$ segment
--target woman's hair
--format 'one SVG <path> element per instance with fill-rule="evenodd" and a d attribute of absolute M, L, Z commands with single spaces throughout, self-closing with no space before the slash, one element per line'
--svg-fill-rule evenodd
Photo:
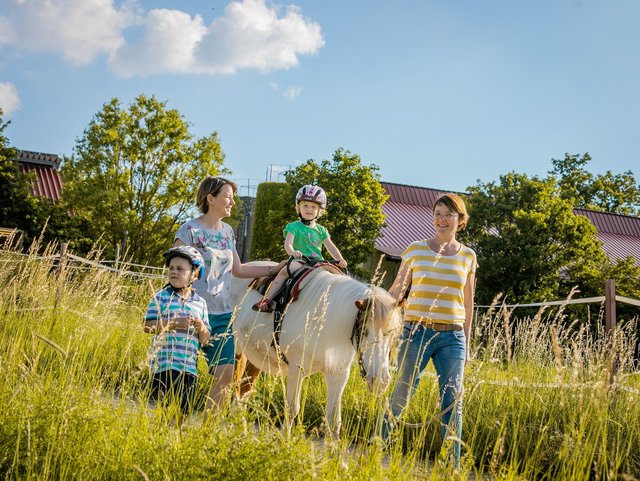
<path fill-rule="evenodd" d="M 201 181 L 198 188 L 196 196 L 196 203 L 199 210 L 204 214 L 208 213 L 209 205 L 207 201 L 207 196 L 210 194 L 216 197 L 221 189 L 224 185 L 231 185 L 231 186 L 235 195 L 238 189 L 237 184 L 232 181 L 219 177 L 210 176 Z"/>
<path fill-rule="evenodd" d="M 466 227 L 469 217 L 464 201 L 459 195 L 452 193 L 446 193 L 439 197 L 434 204 L 433 210 L 434 212 L 437 205 L 443 205 L 452 211 L 458 213 L 458 229 L 462 230 Z"/>

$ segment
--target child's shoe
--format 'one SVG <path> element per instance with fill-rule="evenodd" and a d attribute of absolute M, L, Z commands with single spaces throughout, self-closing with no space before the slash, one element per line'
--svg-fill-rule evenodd
<path fill-rule="evenodd" d="M 271 302 L 267 297 L 263 298 L 252 306 L 252 309 L 255 311 L 270 313 L 273 312 L 273 308 Z"/>

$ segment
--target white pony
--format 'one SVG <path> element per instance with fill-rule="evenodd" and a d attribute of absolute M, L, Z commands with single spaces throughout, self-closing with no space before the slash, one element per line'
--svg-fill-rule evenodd
<path fill-rule="evenodd" d="M 378 394 L 386 389 L 390 381 L 389 364 L 390 349 L 403 324 L 403 317 L 395 301 L 385 289 L 366 285 L 348 276 L 317 269 L 304 280 L 297 300 L 289 304 L 282 320 L 278 343 L 274 343 L 274 314 L 252 311 L 252 305 L 262 297 L 256 290 L 247 290 L 247 279 L 234 279 L 231 284 L 232 296 L 236 304 L 233 326 L 237 352 L 243 354 L 257 368 L 268 373 L 288 376 L 285 417 L 286 427 L 289 431 L 300 409 L 301 384 L 304 378 L 318 372 L 323 373 L 327 386 L 326 422 L 331 436 L 337 438 L 341 427 L 341 397 L 349 376 L 350 366 L 358 353 L 361 357 L 361 367 L 371 392 Z M 267 262 L 253 262 L 257 265 L 273 265 Z"/>

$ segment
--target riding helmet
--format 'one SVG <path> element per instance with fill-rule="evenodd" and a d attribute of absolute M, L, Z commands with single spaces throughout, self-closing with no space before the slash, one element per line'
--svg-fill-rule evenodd
<path fill-rule="evenodd" d="M 168 267 L 172 258 L 177 257 L 187 258 L 198 273 L 198 279 L 200 279 L 204 276 L 205 268 L 204 260 L 200 252 L 195 247 L 184 245 L 182 246 L 173 247 L 164 253 L 163 255 L 165 259 L 165 265 Z"/>
<path fill-rule="evenodd" d="M 326 209 L 327 199 L 326 193 L 321 187 L 314 185 L 305 185 L 299 189 L 296 196 L 296 204 L 304 200 L 316 203 L 323 209 Z"/>

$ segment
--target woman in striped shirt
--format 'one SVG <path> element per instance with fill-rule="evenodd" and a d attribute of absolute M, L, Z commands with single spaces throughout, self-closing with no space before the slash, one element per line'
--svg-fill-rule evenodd
<path fill-rule="evenodd" d="M 464 202 L 458 195 L 450 193 L 442 196 L 435 202 L 433 212 L 434 237 L 410 244 L 402 255 L 402 263 L 389 292 L 401 302 L 409 286 L 410 290 L 404 308 L 405 322 L 398 354 L 398 372 L 395 386 L 390 398 L 390 411 L 385 416 L 382 435 L 386 439 L 398 418 L 409 402 L 419 383 L 419 375 L 432 358 L 437 375 L 439 384 L 443 446 L 451 447 L 450 456 L 455 466 L 459 468 L 462 427 L 462 388 L 464 367 L 469 358 L 469 343 L 474 303 L 473 299 L 476 263 L 476 256 L 473 250 L 456 240 L 456 232 L 466 227 L 468 215 Z M 445 442 L 450 436 L 453 442 Z"/>

